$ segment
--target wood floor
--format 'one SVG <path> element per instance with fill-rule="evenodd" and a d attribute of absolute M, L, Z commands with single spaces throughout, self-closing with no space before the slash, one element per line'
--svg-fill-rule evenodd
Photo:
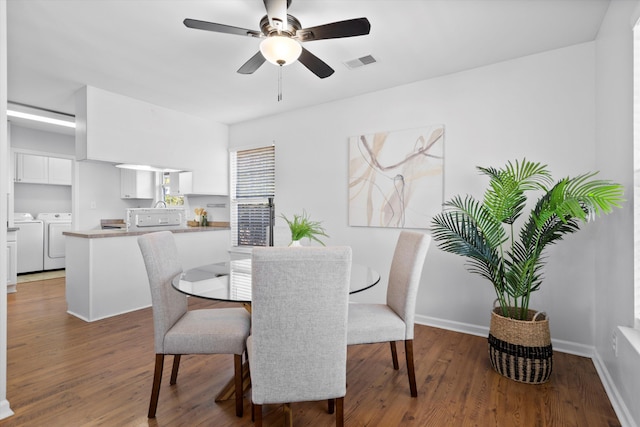
<path fill-rule="evenodd" d="M 236 418 L 233 400 L 217 404 L 213 398 L 232 375 L 233 356 L 183 356 L 176 386 L 169 386 L 171 359 L 166 363 L 156 420 L 146 418 L 151 387 L 154 358 L 151 310 L 146 309 L 89 324 L 65 313 L 64 278 L 20 284 L 17 293 L 8 295 L 8 369 L 7 394 L 14 416 L 0 421 L 1 426 L 251 426 L 249 391 L 245 394 L 244 418 Z M 418 398 L 411 398 L 404 363 L 397 372 L 392 369 L 388 344 L 352 346 L 348 351 L 348 390 L 345 402 L 345 426 L 555 426 L 620 426 L 590 359 L 555 352 L 554 370 L 549 383 L 537 386 L 517 383 L 496 374 L 489 366 L 486 338 L 416 325 L 415 350 Z M 326 402 L 292 404 L 295 426 L 334 426 L 334 417 L 326 413 Z M 276 406 L 265 406 L 264 426 L 279 426 L 283 424 L 282 409 Z M 191 298 L 190 309 L 223 305 Z M 399 357 L 404 360 L 403 346 L 399 345 Z"/>

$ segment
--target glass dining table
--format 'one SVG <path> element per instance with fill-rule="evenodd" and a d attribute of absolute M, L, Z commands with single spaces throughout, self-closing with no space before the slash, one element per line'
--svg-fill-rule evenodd
<path fill-rule="evenodd" d="M 242 258 L 208 264 L 187 270 L 172 279 L 172 286 L 181 293 L 192 296 L 214 300 L 251 304 L 251 278 L 252 274 L 251 263 L 251 258 Z M 352 263 L 349 294 L 354 294 L 370 288 L 377 284 L 380 280 L 380 274 L 370 267 L 356 263 Z"/>
<path fill-rule="evenodd" d="M 247 310 L 251 312 L 251 279 L 252 275 L 251 258 L 247 257 L 208 264 L 187 270 L 173 278 L 172 283 L 173 288 L 182 293 L 191 296 L 220 301 L 224 301 L 241 303 Z M 375 286 L 380 280 L 380 274 L 370 267 L 352 262 L 349 294 L 354 294 Z M 214 399 L 218 401 L 225 401 L 234 397 L 234 385 L 232 377 Z M 248 365 L 245 361 L 243 365 L 243 389 L 250 387 L 250 377 L 248 371 Z"/>

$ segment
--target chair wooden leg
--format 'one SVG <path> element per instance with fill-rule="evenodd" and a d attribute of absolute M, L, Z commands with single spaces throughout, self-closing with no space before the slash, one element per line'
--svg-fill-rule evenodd
<path fill-rule="evenodd" d="M 413 397 L 417 397 L 417 391 L 415 374 L 415 370 L 413 352 L 413 340 L 405 340 L 405 348 L 407 368 L 409 380 L 411 395 Z"/>
<path fill-rule="evenodd" d="M 394 341 L 390 341 L 390 345 L 391 351 L 392 356 L 393 366 L 395 370 L 399 370 L 398 358 L 397 355 L 396 342 Z"/>
<path fill-rule="evenodd" d="M 155 418 L 162 376 L 164 358 L 164 354 L 156 354 L 155 363 L 154 376 L 151 395 L 148 413 L 148 418 Z"/>
<path fill-rule="evenodd" d="M 172 373 L 171 374 L 170 385 L 172 385 L 176 384 L 178 372 L 181 356 L 182 355 L 176 354 L 173 359 Z"/>
<path fill-rule="evenodd" d="M 285 423 L 285 427 L 293 427 L 293 417 L 292 412 L 291 403 L 285 403 L 284 406 Z"/>
<path fill-rule="evenodd" d="M 262 405 L 256 404 L 252 404 L 253 408 L 253 413 L 252 418 L 255 424 L 255 427 L 262 427 Z"/>
<path fill-rule="evenodd" d="M 236 413 L 237 417 L 243 417 L 243 368 L 242 355 L 234 354 L 234 368 L 235 390 L 235 395 Z"/>
<path fill-rule="evenodd" d="M 328 399 L 328 412 L 329 414 L 333 414 L 335 410 L 335 399 Z"/>
<path fill-rule="evenodd" d="M 344 427 L 344 397 L 341 397 L 336 399 L 336 427 Z"/>

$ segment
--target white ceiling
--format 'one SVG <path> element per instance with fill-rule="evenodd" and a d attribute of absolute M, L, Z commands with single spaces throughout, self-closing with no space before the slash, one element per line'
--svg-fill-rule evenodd
<path fill-rule="evenodd" d="M 186 17 L 257 30 L 265 12 L 262 0 L 8 0 L 8 97 L 11 101 L 74 115 L 74 93 L 85 84 L 228 124 L 357 95 L 571 45 L 594 40 L 610 0 L 293 0 L 289 10 L 305 28 L 351 18 L 367 17 L 371 24 L 371 34 L 362 37 L 307 42 L 304 46 L 336 70 L 332 76 L 321 80 L 297 62 L 283 69 L 283 101 L 277 102 L 277 66 L 266 63 L 252 75 L 241 75 L 235 71 L 258 50 L 259 39 L 185 28 L 182 22 Z M 371 54 L 380 62 L 350 71 L 343 62 Z"/>

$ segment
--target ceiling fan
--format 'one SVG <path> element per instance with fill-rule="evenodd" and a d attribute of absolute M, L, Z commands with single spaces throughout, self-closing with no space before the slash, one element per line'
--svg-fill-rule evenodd
<path fill-rule="evenodd" d="M 301 24 L 294 16 L 287 14 L 287 10 L 292 0 L 263 0 L 267 14 L 260 21 L 260 31 L 192 19 L 185 19 L 183 24 L 189 28 L 259 38 L 263 39 L 259 51 L 237 70 L 240 74 L 253 74 L 266 60 L 280 66 L 288 65 L 298 60 L 307 68 L 320 78 L 327 78 L 335 72 L 330 66 L 303 47 L 299 43 L 309 41 L 357 36 L 369 34 L 370 30 L 370 24 L 367 18 L 361 18 L 345 20 L 308 28 L 302 28 Z"/>

